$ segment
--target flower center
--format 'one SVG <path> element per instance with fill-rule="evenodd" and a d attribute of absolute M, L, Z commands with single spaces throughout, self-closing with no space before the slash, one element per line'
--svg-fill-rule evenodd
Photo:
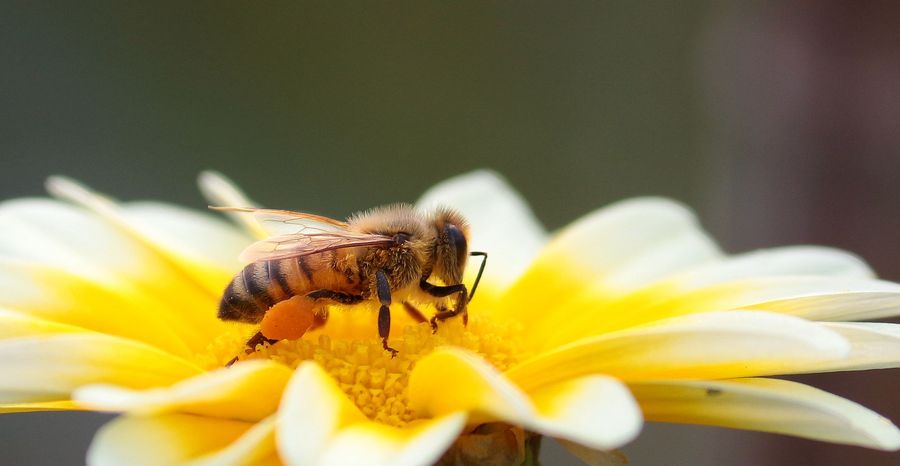
<path fill-rule="evenodd" d="M 383 347 L 379 338 L 360 338 L 352 331 L 342 331 L 348 328 L 334 312 L 322 330 L 331 327 L 331 331 L 314 331 L 297 340 L 283 340 L 271 345 L 259 345 L 256 352 L 245 354 L 242 348 L 250 332 L 240 331 L 222 336 L 210 344 L 208 354 L 202 356 L 203 363 L 210 368 L 221 367 L 238 353 L 241 360 L 268 358 L 294 368 L 306 360 L 314 360 L 337 380 L 341 388 L 367 417 L 375 421 L 400 427 L 416 419 L 409 407 L 407 391 L 409 374 L 417 361 L 438 347 L 453 346 L 464 348 L 480 355 L 502 372 L 523 357 L 519 341 L 520 329 L 511 324 L 500 324 L 487 318 L 473 316 L 465 327 L 459 319 L 451 319 L 440 324 L 436 334 L 428 323 L 409 324 L 390 337 L 390 345 L 400 351 L 393 357 Z M 376 332 L 370 316 L 366 321 L 369 335 Z"/>

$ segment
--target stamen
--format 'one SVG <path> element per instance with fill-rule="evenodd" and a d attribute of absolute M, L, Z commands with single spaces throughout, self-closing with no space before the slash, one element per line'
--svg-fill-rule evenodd
<path fill-rule="evenodd" d="M 437 333 L 433 335 L 431 326 L 427 323 L 408 325 L 399 337 L 391 337 L 391 344 L 400 351 L 394 358 L 384 350 L 378 338 L 362 339 L 344 339 L 334 335 L 310 335 L 298 340 L 283 340 L 273 345 L 260 345 L 254 353 L 245 356 L 240 350 L 243 341 L 240 336 L 224 336 L 211 343 L 206 362 L 218 360 L 219 367 L 240 352 L 240 359 L 272 359 L 293 368 L 306 359 L 316 361 L 337 380 L 341 388 L 366 416 L 375 421 L 395 426 L 402 426 L 416 419 L 408 407 L 407 387 L 409 374 L 416 361 L 439 347 L 450 345 L 467 349 L 482 356 L 501 371 L 524 357 L 518 342 L 520 333 L 513 325 L 499 325 L 483 318 L 473 318 L 466 328 L 457 318 L 441 323 Z M 233 352 L 224 348 L 237 348 Z"/>

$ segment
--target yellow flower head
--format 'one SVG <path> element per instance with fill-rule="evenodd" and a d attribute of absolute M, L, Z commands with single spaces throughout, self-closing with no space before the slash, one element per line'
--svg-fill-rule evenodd
<path fill-rule="evenodd" d="M 327 322 L 294 340 L 282 340 L 243 351 L 256 326 L 217 320 L 216 309 L 223 290 L 240 267 L 239 252 L 254 240 L 273 233 L 245 212 L 229 213 L 242 230 L 210 215 L 156 203 L 116 203 L 65 179 L 51 179 L 49 189 L 64 201 L 29 199 L 6 201 L 0 212 L 0 411 L 88 409 L 126 413 L 102 429 L 89 451 L 89 464 L 296 465 L 528 464 L 540 435 L 556 438 L 589 463 L 619 461 L 614 451 L 637 436 L 645 420 L 702 424 L 764 431 L 888 450 L 900 449 L 900 433 L 890 421 L 852 402 L 799 383 L 766 377 L 771 375 L 895 367 L 900 363 L 900 328 L 896 324 L 851 322 L 900 315 L 900 285 L 876 280 L 861 259 L 840 250 L 806 246 L 763 250 L 730 257 L 722 254 L 684 207 L 666 199 L 646 198 L 620 202 L 590 214 L 548 238 L 521 199 L 495 173 L 480 171 L 449 180 L 429 190 L 417 205 L 424 210 L 443 204 L 460 210 L 471 224 L 471 249 L 489 252 L 490 260 L 476 298 L 469 305 L 470 321 L 451 317 L 434 330 L 394 301 L 390 337 L 396 356 L 384 350 L 376 326 L 377 302 L 329 306 Z M 248 206 L 253 204 L 220 175 L 201 175 L 201 188 L 214 204 Z M 467 270 L 464 282 L 471 284 L 476 270 Z"/>

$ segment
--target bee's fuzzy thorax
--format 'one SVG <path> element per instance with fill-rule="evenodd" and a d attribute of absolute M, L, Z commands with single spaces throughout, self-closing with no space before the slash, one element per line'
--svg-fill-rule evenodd
<path fill-rule="evenodd" d="M 415 209 L 411 204 L 396 203 L 374 208 L 355 214 L 348 219 L 348 224 L 350 229 L 357 232 L 379 234 L 391 236 L 398 233 L 405 233 L 415 239 L 430 239 L 432 234 L 420 212 Z"/>

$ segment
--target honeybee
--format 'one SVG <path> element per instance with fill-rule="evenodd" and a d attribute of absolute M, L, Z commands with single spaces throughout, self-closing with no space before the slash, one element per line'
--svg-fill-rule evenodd
<path fill-rule="evenodd" d="M 449 208 L 439 208 L 424 214 L 408 204 L 393 204 L 354 214 L 345 222 L 313 214 L 280 210 L 230 207 L 210 207 L 215 210 L 252 213 L 262 224 L 275 224 L 285 232 L 254 243 L 241 253 L 240 259 L 250 263 L 234 277 L 224 292 L 218 310 L 218 316 L 221 320 L 260 323 L 273 305 L 296 296 L 304 296 L 314 301 L 350 305 L 376 299 L 379 303 L 377 326 L 383 348 L 394 356 L 398 352 L 388 344 L 391 318 L 390 307 L 394 295 L 402 296 L 405 310 L 419 322 L 427 320 L 412 302 L 433 302 L 437 311 L 430 320 L 433 330 L 437 329 L 438 322 L 458 315 L 467 323 L 467 304 L 474 294 L 488 255 L 482 252 L 468 252 L 469 226 L 461 214 Z M 469 255 L 483 256 L 482 262 L 470 294 L 462 280 Z M 275 342 L 259 332 L 247 342 L 248 350 L 263 342 Z M 316 324 L 323 325 L 327 320 L 327 314 L 319 312 Z M 430 278 L 436 278 L 440 284 L 430 283 Z M 444 305 L 452 299 L 452 307 Z"/>

